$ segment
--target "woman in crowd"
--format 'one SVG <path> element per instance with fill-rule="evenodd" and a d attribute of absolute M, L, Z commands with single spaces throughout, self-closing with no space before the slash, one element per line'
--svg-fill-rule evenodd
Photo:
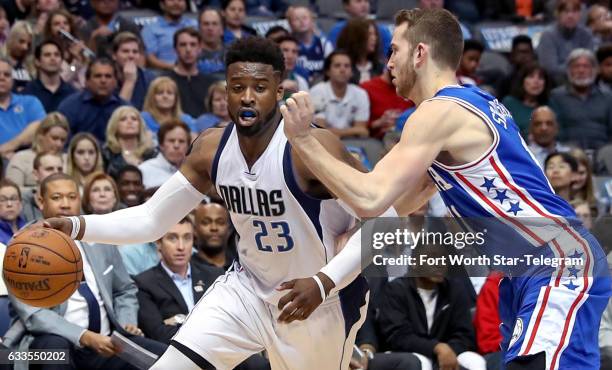
<path fill-rule="evenodd" d="M 115 110 L 109 120 L 106 131 L 106 142 L 102 150 L 106 172 L 113 176 L 115 176 L 121 168 L 128 164 L 137 166 L 145 160 L 149 159 L 155 156 L 155 152 L 152 147 L 152 140 L 150 132 L 146 127 L 145 123 L 138 110 L 130 106 L 124 106 Z"/>
<path fill-rule="evenodd" d="M 58 112 L 51 112 L 41 122 L 34 135 L 32 147 L 19 151 L 13 155 L 8 164 L 5 176 L 14 182 L 24 191 L 36 187 L 36 181 L 32 173 L 34 159 L 38 153 L 48 152 L 58 154 L 62 153 L 70 133 L 69 124 L 65 116 Z"/>
<path fill-rule="evenodd" d="M 350 19 L 338 37 L 337 44 L 337 49 L 341 49 L 347 51 L 353 62 L 353 76 L 350 82 L 355 84 L 359 84 L 381 75 L 384 69 L 384 65 L 381 46 L 377 26 L 373 20 L 361 19 Z"/>
<path fill-rule="evenodd" d="M 62 1 L 58 0 L 36 0 L 33 5 L 29 16 L 27 20 L 33 28 L 33 32 L 37 41 L 40 41 L 40 36 L 43 32 L 44 28 L 50 13 L 59 9 L 63 7 Z"/>
<path fill-rule="evenodd" d="M 596 209 L 596 201 L 594 193 L 594 189 L 592 175 L 592 168 L 589 159 L 584 151 L 578 148 L 571 150 L 570 154 L 576 159 L 578 166 L 575 177 L 575 181 L 572 185 L 572 193 L 574 199 L 580 199 L 588 203 L 592 209 Z"/>
<path fill-rule="evenodd" d="M 544 163 L 545 173 L 556 194 L 560 196 L 569 202 L 573 199 L 572 192 L 572 187 L 575 180 L 578 167 L 578 162 L 570 153 L 564 152 L 556 152 L 547 156 Z"/>
<path fill-rule="evenodd" d="M 25 221 L 21 216 L 22 207 L 21 198 L 21 193 L 18 186 L 13 182 L 7 179 L 2 179 L 0 182 L 0 243 L 7 244 L 14 234 L 16 232 L 25 225 Z"/>
<path fill-rule="evenodd" d="M 176 119 L 180 120 L 188 125 L 192 131 L 195 131 L 193 123 L 194 119 L 190 116 L 182 112 L 179 93 L 176 83 L 168 77 L 157 77 L 150 85 L 144 102 L 142 116 L 149 130 L 153 133 L 157 133 L 161 125 Z"/>
<path fill-rule="evenodd" d="M 226 91 L 226 85 L 225 81 L 218 81 L 209 87 L 205 102 L 206 111 L 209 112 L 204 114 L 197 119 L 194 124 L 196 132 L 201 132 L 211 127 L 225 127 L 231 120 L 228 110 Z"/>
<path fill-rule="evenodd" d="M 27 83 L 33 79 L 35 75 L 35 67 L 33 63 L 33 55 L 32 51 L 33 35 L 32 27 L 25 21 L 17 21 L 10 29 L 5 46 L 6 50 L 4 54 L 9 60 L 13 69 L 12 74 L 14 85 L 13 89 L 17 92 L 21 92 Z"/>
<path fill-rule="evenodd" d="M 95 137 L 89 133 L 84 133 L 83 132 L 75 135 L 70 142 L 68 150 L 67 174 L 74 177 L 82 187 L 85 183 L 86 177 L 95 172 L 103 170 L 103 161 L 99 145 Z"/>
<path fill-rule="evenodd" d="M 80 40 L 73 16 L 67 11 L 63 9 L 59 9 L 50 13 L 43 31 L 43 39 L 51 39 L 57 42 L 61 45 L 64 55 L 64 59 L 62 65 L 62 71 L 61 76 L 63 80 L 78 89 L 83 89 L 85 86 L 85 70 L 89 59 L 84 55 L 85 46 L 84 42 Z M 60 30 L 64 31 L 70 34 L 78 41 L 76 42 L 70 40 L 61 34 Z"/>
<path fill-rule="evenodd" d="M 82 207 L 86 214 L 104 214 L 109 213 L 117 209 L 119 197 L 118 189 L 116 184 L 112 177 L 102 172 L 97 172 L 90 175 L 87 179 L 83 192 Z"/>
<path fill-rule="evenodd" d="M 513 85 L 510 94 L 501 101 L 508 109 L 512 115 L 516 124 L 518 125 L 522 136 L 527 142 L 529 123 L 533 110 L 539 106 L 547 104 L 550 89 L 551 85 L 551 81 L 545 69 L 537 63 L 533 63 L 525 66 L 519 71 L 518 76 Z"/>

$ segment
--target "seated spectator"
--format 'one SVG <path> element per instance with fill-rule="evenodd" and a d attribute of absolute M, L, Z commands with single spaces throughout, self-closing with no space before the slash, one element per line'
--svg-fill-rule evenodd
<path fill-rule="evenodd" d="M 128 164 L 137 166 L 145 160 L 153 158 L 155 154 L 152 144 L 151 134 L 137 109 L 130 106 L 123 106 L 114 111 L 108 123 L 106 130 L 106 136 L 107 140 L 102 149 L 102 155 L 106 172 L 112 176 L 115 176 L 121 168 Z"/>
<path fill-rule="evenodd" d="M 484 13 L 484 18 L 488 20 L 495 20 L 508 21 L 516 23 L 544 21 L 546 17 L 546 12 L 547 0 L 534 0 L 527 3 L 521 1 L 511 0 L 487 0 L 486 5 L 486 9 Z"/>
<path fill-rule="evenodd" d="M 493 271 L 487 277 L 485 282 L 479 292 L 476 301 L 476 305 L 473 323 L 475 331 L 477 348 L 479 353 L 485 357 L 488 369 L 498 369 L 502 361 L 500 349 L 502 338 L 500 327 L 501 321 L 499 313 L 499 283 L 503 277 L 503 273 L 497 271 Z"/>
<path fill-rule="evenodd" d="M 0 154 L 8 158 L 19 148 L 30 144 L 40 121 L 45 117 L 45 112 L 43 106 L 37 98 L 32 96 L 16 94 L 11 91 L 13 86 L 12 69 L 11 64 L 5 59 L 0 58 L 0 122 L 2 122 L 2 128 L 0 131 Z"/>
<path fill-rule="evenodd" d="M 8 20 L 11 25 L 17 20 L 21 20 L 25 19 L 30 12 L 32 7 L 32 1 L 14 0 L 10 1 L 3 1 L 2 4 L 6 11 L 6 15 Z"/>
<path fill-rule="evenodd" d="M 69 350 L 70 354 L 70 361 L 76 368 L 91 369 L 128 369 L 132 367 L 119 357 L 110 337 L 111 332 L 116 331 L 126 336 L 132 341 L 159 356 L 166 350 L 166 345 L 144 337 L 137 325 L 138 305 L 137 288 L 126 272 L 116 247 L 109 245 L 93 244 L 75 241 L 83 258 L 84 276 L 80 286 L 66 302 L 50 308 L 32 307 L 10 296 L 11 302 L 18 316 L 20 323 L 15 323 L 25 327 L 20 343 L 13 343 L 9 345 L 21 349 Z M 80 197 L 77 182 L 69 176 L 64 174 L 55 174 L 42 181 L 39 201 L 45 218 L 55 217 L 76 216 L 80 213 Z M 42 369 L 51 369 L 54 365 L 45 365 Z"/>
<path fill-rule="evenodd" d="M 350 55 L 352 62 L 353 76 L 350 83 L 360 84 L 380 75 L 383 71 L 384 65 L 378 32 L 375 22 L 367 19 L 356 18 L 348 21 L 348 22 L 339 35 L 336 44 L 338 49 L 344 50 Z"/>
<path fill-rule="evenodd" d="M 206 111 L 211 113 L 205 113 L 194 122 L 195 132 L 201 132 L 211 127 L 225 127 L 231 120 L 228 109 L 227 103 L 226 86 L 226 82 L 224 81 L 219 81 L 210 86 L 208 92 L 205 102 Z"/>
<path fill-rule="evenodd" d="M 120 5 L 118 0 L 91 0 L 91 5 L 95 13 L 93 17 L 89 18 L 82 29 L 82 33 L 83 37 L 90 49 L 94 51 L 98 57 L 111 57 L 111 46 L 115 37 L 120 33 L 127 32 L 135 35 L 139 35 L 139 27 L 131 21 L 119 14 Z"/>
<path fill-rule="evenodd" d="M 567 85 L 556 88 L 551 92 L 550 101 L 551 108 L 556 112 L 560 126 L 560 137 L 562 141 L 570 141 L 584 149 L 597 149 L 610 141 L 610 134 L 612 130 L 612 95 L 603 92 L 594 84 L 598 64 L 592 51 L 584 49 L 577 49 L 572 51 L 568 58 L 568 77 L 569 81 Z"/>
<path fill-rule="evenodd" d="M 535 108 L 548 103 L 548 98 L 551 82 L 544 68 L 537 64 L 527 64 L 519 72 L 514 81 L 510 94 L 503 98 L 502 102 L 511 113 L 515 123 L 518 125 L 522 137 L 527 140 L 530 119 Z"/>
<path fill-rule="evenodd" d="M 159 131 L 160 127 L 169 122 L 178 120 L 183 122 L 189 126 L 192 131 L 196 131 L 194 126 L 193 119 L 190 115 L 183 113 L 179 96 L 180 93 L 176 84 L 170 77 L 158 77 L 152 82 L 146 95 L 141 115 L 150 131 L 155 134 Z"/>
<path fill-rule="evenodd" d="M 0 182 L 0 243 L 5 244 L 5 246 L 16 232 L 25 225 L 25 221 L 21 214 L 23 206 L 22 203 L 21 193 L 18 186 L 10 180 L 6 179 L 2 179 Z"/>
<path fill-rule="evenodd" d="M 326 80 L 312 87 L 311 94 L 315 111 L 315 122 L 319 125 L 327 128 L 341 138 L 346 137 L 369 137 L 367 125 L 369 119 L 370 103 L 366 92 L 360 87 L 349 82 L 352 76 L 351 58 L 345 51 L 334 51 L 326 58 L 324 68 Z"/>
<path fill-rule="evenodd" d="M 157 250 L 161 256 L 161 261 L 155 266 L 137 275 L 134 279 L 139 289 L 137 296 L 139 301 L 138 322 L 146 336 L 155 340 L 168 344 L 194 306 L 219 275 L 223 275 L 223 269 L 208 266 L 198 267 L 190 263 L 194 239 L 194 227 L 190 217 L 186 217 L 177 224 L 173 226 L 156 242 Z"/>
<path fill-rule="evenodd" d="M 33 0 L 33 6 L 29 15 L 26 20 L 29 24 L 32 30 L 34 38 L 34 44 L 37 44 L 43 31 L 45 23 L 50 13 L 63 7 L 63 4 L 61 0 Z"/>
<path fill-rule="evenodd" d="M 599 65 L 599 71 L 597 81 L 597 85 L 603 92 L 608 93 L 612 93 L 612 44 L 608 44 L 606 45 L 602 45 L 597 51 L 597 58 Z"/>
<path fill-rule="evenodd" d="M 37 78 L 27 84 L 22 93 L 35 96 L 40 100 L 46 112 L 51 112 L 56 111 L 60 103 L 67 97 L 75 92 L 75 88 L 61 79 L 61 68 L 63 60 L 63 54 L 60 45 L 52 40 L 47 40 L 36 46 L 34 53 L 37 72 Z"/>
<path fill-rule="evenodd" d="M 593 50 L 593 37 L 589 31 L 583 26 L 579 24 L 581 13 L 581 0 L 558 0 L 556 4 L 556 15 L 557 21 L 548 29 L 542 32 L 537 50 L 539 63 L 547 68 L 556 85 L 561 83 L 565 80 L 566 72 L 566 63 L 571 51 L 580 48 L 589 50 Z"/>
<path fill-rule="evenodd" d="M 291 34 L 299 41 L 299 48 L 297 65 L 308 72 L 309 83 L 315 83 L 323 78 L 323 67 L 325 58 L 333 51 L 334 47 L 324 36 L 315 34 L 315 17 L 311 9 L 306 6 L 300 5 L 292 5 L 287 11 L 286 17 L 291 29 Z"/>
<path fill-rule="evenodd" d="M 63 52 L 63 59 L 61 67 L 61 79 L 78 90 L 85 88 L 85 74 L 89 60 L 91 55 L 87 54 L 85 43 L 79 39 L 78 30 L 73 16 L 63 8 L 50 13 L 44 28 L 43 36 L 44 40 L 51 39 L 60 45 Z M 74 42 L 63 36 L 60 30 L 69 34 L 78 41 Z"/>
<path fill-rule="evenodd" d="M 476 348 L 475 333 L 471 322 L 470 305 L 468 294 L 462 284 L 452 284 L 445 276 L 445 266 L 427 266 L 428 272 L 415 270 L 426 266 L 417 266 L 411 276 L 397 278 L 388 284 L 381 302 L 379 320 L 382 333 L 392 351 L 416 353 L 424 367 L 430 368 L 434 363 L 441 369 L 456 369 L 460 366 L 469 370 L 476 369 L 486 369 L 485 360 L 475 352 Z M 440 246 L 429 246 L 426 253 L 430 258 L 436 253 L 442 253 Z M 425 250 L 421 247 L 414 250 L 411 255 L 417 256 Z"/>
<path fill-rule="evenodd" d="M 309 86 L 307 80 L 300 74 L 297 71 L 298 41 L 291 36 L 284 36 L 276 40 L 280 48 L 284 58 L 285 68 L 285 76 L 281 85 L 284 89 L 284 95 L 285 99 L 289 98 L 293 93 L 300 91 L 309 91 Z"/>
<path fill-rule="evenodd" d="M 113 111 L 117 108 L 124 105 L 130 104 L 114 93 L 117 86 L 117 71 L 114 63 L 108 59 L 98 59 L 91 62 L 88 67 L 86 74 L 87 86 L 84 91 L 75 93 L 64 100 L 58 107 L 58 111 L 66 116 L 70 124 L 71 132 L 74 134 L 84 132 L 91 133 L 100 142 L 105 142 L 105 137 L 106 125 Z"/>
<path fill-rule="evenodd" d="M 118 208 L 119 198 L 119 194 L 117 186 L 112 177 L 102 172 L 98 172 L 88 176 L 87 180 L 83 189 L 82 208 L 85 214 L 104 214 L 112 212 Z"/>
<path fill-rule="evenodd" d="M 166 72 L 166 76 L 170 77 L 177 84 L 180 94 L 181 106 L 185 113 L 193 117 L 197 117 L 204 113 L 204 109 L 202 103 L 206 96 L 209 86 L 215 81 L 212 77 L 199 72 L 197 65 L 201 49 L 201 38 L 200 33 L 193 28 L 184 28 L 178 30 L 174 36 L 174 46 L 177 56 L 176 64 L 171 71 Z"/>
<path fill-rule="evenodd" d="M 34 159 L 38 153 L 51 153 L 61 155 L 65 158 L 62 153 L 69 135 L 69 128 L 67 120 L 60 113 L 52 112 L 42 120 L 35 133 L 32 148 L 19 151 L 12 156 L 6 169 L 6 177 L 10 179 L 17 184 L 22 192 L 24 192 L 37 186 L 33 171 L 33 167 Z"/>
<path fill-rule="evenodd" d="M 75 179 L 80 186 L 84 186 L 85 184 L 86 177 L 95 172 L 101 172 L 103 169 L 103 161 L 100 148 L 98 143 L 94 136 L 88 133 L 80 133 L 73 136 L 69 144 L 68 151 L 67 169 L 66 173 Z"/>
<path fill-rule="evenodd" d="M 253 16 L 272 17 L 285 11 L 287 7 L 287 0 L 247 0 L 246 3 L 246 12 L 249 16 Z"/>
<path fill-rule="evenodd" d="M 138 166 L 143 175 L 143 181 L 145 188 L 160 186 L 177 171 L 186 156 L 190 141 L 190 129 L 186 124 L 180 121 L 171 121 L 161 127 L 157 132 L 160 152 L 156 157 L 143 162 Z"/>
<path fill-rule="evenodd" d="M 229 247 L 229 240 L 233 230 L 228 211 L 224 205 L 220 203 L 212 202 L 213 203 L 201 204 L 196 207 L 194 215 L 197 253 L 193 256 L 192 264 L 198 267 L 211 266 L 228 270 L 237 256 L 234 250 Z"/>
<path fill-rule="evenodd" d="M 223 42 L 226 46 L 235 40 L 238 39 L 249 36 L 256 36 L 256 31 L 245 24 L 246 14 L 246 0 L 222 0 L 221 3 L 222 14 L 224 19 L 224 25 L 225 25 L 223 37 Z"/>
<path fill-rule="evenodd" d="M 579 219 L 581 220 L 583 225 L 587 230 L 591 230 L 593 228 L 593 224 L 594 212 L 588 202 L 585 201 L 580 198 L 577 198 L 570 203 Z"/>
<path fill-rule="evenodd" d="M 210 8 L 204 8 L 199 15 L 199 30 L 201 35 L 202 41 L 201 45 L 202 49 L 198 59 L 197 67 L 200 73 L 207 75 L 213 75 L 220 79 L 224 79 L 225 65 L 224 61 L 225 51 L 225 46 L 223 42 L 223 16 L 219 10 Z"/>
<path fill-rule="evenodd" d="M 135 206 L 143 203 L 143 196 L 144 186 L 142 180 L 142 173 L 136 166 L 127 164 L 118 171 L 116 178 L 117 187 L 119 192 L 119 201 L 120 199 L 119 207 L 123 208 Z"/>
<path fill-rule="evenodd" d="M 112 58 L 117 63 L 118 75 L 118 95 L 123 99 L 130 102 L 133 106 L 140 110 L 143 105 L 144 99 L 150 84 L 155 79 L 155 73 L 138 66 L 144 53 L 144 47 L 141 40 L 135 34 L 128 32 L 121 32 L 113 39 L 112 46 Z"/>
<path fill-rule="evenodd" d="M 570 154 L 576 159 L 578 166 L 573 184 L 572 185 L 572 193 L 574 199 L 580 199 L 587 202 L 593 209 L 596 209 L 596 201 L 594 193 L 593 180 L 593 172 L 591 162 L 589 158 L 583 150 L 576 148 L 570 151 Z"/>
<path fill-rule="evenodd" d="M 12 67 L 12 77 L 14 82 L 13 91 L 17 93 L 21 93 L 27 84 L 32 80 L 35 75 L 35 70 L 32 55 L 33 33 L 31 26 L 26 21 L 17 21 L 10 29 L 6 43 L 6 56 Z"/>
<path fill-rule="evenodd" d="M 472 39 L 464 40 L 464 47 L 462 56 L 457 72 L 457 77 L 460 83 L 463 84 L 479 85 L 482 81 L 476 74 L 484 48 L 484 46 L 481 42 Z"/>
<path fill-rule="evenodd" d="M 328 37 L 329 41 L 336 45 L 339 36 L 341 32 L 347 24 L 347 21 L 354 18 L 366 19 L 370 13 L 370 2 L 367 0 L 341 0 L 345 11 L 350 16 L 347 20 L 343 20 L 336 23 L 328 33 Z M 384 25 L 377 24 L 378 32 L 383 50 L 383 55 L 388 55 L 390 48 L 391 40 L 392 36 L 389 30 Z"/>
<path fill-rule="evenodd" d="M 290 35 L 289 31 L 284 27 L 279 25 L 277 25 L 272 27 L 267 30 L 264 37 L 277 43 L 279 39 Z"/>
<path fill-rule="evenodd" d="M 370 117 L 368 125 L 370 136 L 378 139 L 382 139 L 386 132 L 395 128 L 396 121 L 400 114 L 407 109 L 414 105 L 411 102 L 397 95 L 396 89 L 391 80 L 391 75 L 388 69 L 384 68 L 382 75 L 374 78 L 360 85 L 367 93 L 370 101 Z"/>
<path fill-rule="evenodd" d="M 186 17 L 187 4 L 187 0 L 160 0 L 159 4 L 162 11 L 162 16 L 156 17 L 156 21 L 148 24 L 143 27 L 141 34 L 146 50 L 148 64 L 151 68 L 163 70 L 172 70 L 176 61 L 177 57 L 173 44 L 174 33 L 178 30 L 185 27 L 192 27 L 197 28 L 197 24 L 195 20 Z"/>
<path fill-rule="evenodd" d="M 597 48 L 601 45 L 607 43 L 612 42 L 612 19 L 609 7 L 597 4 L 592 4 L 589 8 L 587 12 L 586 26 L 591 32 L 593 36 L 593 43 L 595 48 Z"/>
<path fill-rule="evenodd" d="M 569 202 L 573 199 L 572 188 L 578 168 L 578 162 L 572 155 L 566 152 L 551 153 L 545 160 L 544 167 L 545 173 L 556 194 Z"/>
<path fill-rule="evenodd" d="M 562 144 L 557 141 L 557 137 L 559 130 L 555 112 L 547 106 L 542 106 L 533 110 L 529 127 L 529 148 L 542 168 L 544 168 L 544 161 L 548 155 L 557 152 L 569 151 L 569 147 Z"/>
<path fill-rule="evenodd" d="M 482 3 L 477 0 L 453 0 L 446 3 L 446 7 L 451 13 L 455 14 L 457 18 L 461 21 L 472 24 L 477 23 L 481 20 Z"/>
<path fill-rule="evenodd" d="M 497 97 L 501 99 L 509 94 L 515 81 L 517 80 L 519 71 L 526 65 L 536 63 L 536 55 L 533 47 L 532 40 L 528 35 L 517 35 L 512 40 L 512 45 L 508 60 L 510 63 L 512 70 L 508 75 L 501 78 L 496 87 Z"/>
<path fill-rule="evenodd" d="M 56 173 L 63 173 L 64 169 L 64 160 L 58 153 L 52 153 L 41 152 L 35 155 L 33 163 L 33 175 L 36 182 L 36 186 L 28 190 L 22 192 L 23 215 L 27 222 L 40 219 L 42 215 L 39 204 L 37 202 L 37 196 L 39 193 L 39 187 L 43 180 L 49 176 Z"/>

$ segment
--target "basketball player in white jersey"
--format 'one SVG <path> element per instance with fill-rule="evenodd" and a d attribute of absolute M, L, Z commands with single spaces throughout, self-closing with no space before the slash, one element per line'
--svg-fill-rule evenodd
<path fill-rule="evenodd" d="M 224 199 L 239 237 L 238 246 L 239 260 L 228 273 L 217 280 L 197 304 L 171 342 L 168 351 L 154 364 L 153 369 L 231 369 L 253 354 L 266 350 L 273 369 L 299 370 L 316 369 L 348 369 L 356 333 L 364 319 L 367 302 L 367 283 L 359 274 L 360 260 L 353 258 L 354 264 L 339 263 L 330 264 L 336 254 L 334 239 L 349 229 L 354 218 L 335 201 L 327 190 L 298 159 L 285 137 L 282 119 L 278 106 L 283 96 L 281 84 L 284 67 L 282 54 L 276 45 L 262 38 L 248 38 L 234 42 L 226 53 L 228 106 L 233 123 L 226 127 L 209 129 L 196 140 L 184 164 L 145 204 L 104 215 L 88 215 L 75 218 L 46 220 L 46 226 L 59 229 L 76 239 L 121 245 L 155 240 L 202 201 L 211 188 Z M 354 167 L 359 166 L 334 134 L 318 129 L 315 136 L 337 159 Z M 359 247 L 350 251 L 346 248 L 337 254 L 359 255 Z"/>
<path fill-rule="evenodd" d="M 361 173 L 335 159 L 316 138 L 310 126 L 313 108 L 307 92 L 296 94 L 282 107 L 287 137 L 302 160 L 327 187 L 361 216 L 378 216 L 400 196 L 408 200 L 400 215 L 416 210 L 430 198 L 434 182 L 451 213 L 467 222 L 482 217 L 503 226 L 503 233 L 486 236 L 491 242 L 486 248 L 498 248 L 500 254 L 523 249 L 533 253 L 560 258 L 577 258 L 580 263 L 557 266 L 525 266 L 527 273 L 503 279 L 500 285 L 500 327 L 503 337 L 502 348 L 507 369 L 598 369 L 600 365 L 596 331 L 611 291 L 611 284 L 605 255 L 595 238 L 585 229 L 568 203 L 556 195 L 537 162 L 526 146 L 510 113 L 496 98 L 474 86 L 457 84 L 455 72 L 462 53 L 463 43 L 459 23 L 451 13 L 443 9 L 431 10 L 412 9 L 398 12 L 392 43 L 393 53 L 388 64 L 398 94 L 413 101 L 418 106 L 404 126 L 400 142 L 368 173 Z M 438 343 L 433 350 L 438 355 L 449 352 L 447 346 Z"/>

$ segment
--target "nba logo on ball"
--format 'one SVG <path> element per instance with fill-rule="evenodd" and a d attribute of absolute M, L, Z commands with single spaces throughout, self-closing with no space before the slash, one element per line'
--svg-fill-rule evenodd
<path fill-rule="evenodd" d="M 22 248 L 18 264 L 19 269 L 20 268 L 26 268 L 27 266 L 28 256 L 30 252 L 30 248 L 26 247 L 25 247 L 23 248 Z"/>

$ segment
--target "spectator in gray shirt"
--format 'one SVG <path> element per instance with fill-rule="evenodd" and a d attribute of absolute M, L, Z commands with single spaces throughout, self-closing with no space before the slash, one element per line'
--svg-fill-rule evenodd
<path fill-rule="evenodd" d="M 560 140 L 570 142 L 588 150 L 596 150 L 610 141 L 612 130 L 612 95 L 604 92 L 595 84 L 595 80 L 597 72 L 597 62 L 592 51 L 584 49 L 577 49 L 572 51 L 568 59 L 567 75 L 569 80 L 568 84 L 558 87 L 552 91 L 549 103 L 557 115 L 560 127 Z"/>
<path fill-rule="evenodd" d="M 565 75 L 566 60 L 571 51 L 577 48 L 583 48 L 591 50 L 594 48 L 593 37 L 589 30 L 579 24 L 581 13 L 581 0 L 559 0 L 556 7 L 556 14 L 557 22 L 547 30 L 543 32 L 538 46 L 537 51 L 539 61 L 543 66 L 547 67 L 552 76 L 554 81 L 558 84 L 563 82 Z"/>

